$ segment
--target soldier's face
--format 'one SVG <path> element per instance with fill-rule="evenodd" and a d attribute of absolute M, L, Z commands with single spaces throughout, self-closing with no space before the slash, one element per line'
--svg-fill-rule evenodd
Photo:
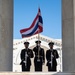
<path fill-rule="evenodd" d="M 53 49 L 53 45 L 49 45 L 50 49 Z"/>
<path fill-rule="evenodd" d="M 37 42 L 36 46 L 40 46 L 42 44 L 38 43 Z"/>
<path fill-rule="evenodd" d="M 28 48 L 29 44 L 25 44 L 25 46 L 24 44 L 25 48 Z"/>

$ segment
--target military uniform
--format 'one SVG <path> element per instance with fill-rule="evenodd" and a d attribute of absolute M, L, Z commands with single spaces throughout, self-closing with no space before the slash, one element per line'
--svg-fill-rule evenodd
<path fill-rule="evenodd" d="M 28 49 L 24 49 L 22 50 L 20 55 L 21 61 L 20 65 L 22 65 L 22 71 L 30 71 L 31 61 L 30 57 L 31 58 L 33 58 L 33 53 L 31 49 L 27 48 Z"/>
<path fill-rule="evenodd" d="M 47 62 L 46 66 L 48 66 L 48 71 L 56 71 L 57 67 L 57 63 L 56 59 L 60 57 L 59 56 L 57 50 L 53 49 L 50 49 L 46 51 L 46 56 Z M 50 43 L 49 44 L 50 46 Z"/>
<path fill-rule="evenodd" d="M 42 67 L 45 62 L 45 58 L 44 49 L 38 46 L 34 47 L 33 49 L 35 56 L 34 61 L 35 71 L 42 71 Z M 37 42 L 36 41 L 36 43 L 37 43 Z M 38 53 L 38 51 L 39 51 L 39 52 Z"/>

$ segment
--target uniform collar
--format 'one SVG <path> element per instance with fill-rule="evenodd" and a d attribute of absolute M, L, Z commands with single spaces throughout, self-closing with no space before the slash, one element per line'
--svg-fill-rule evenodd
<path fill-rule="evenodd" d="M 50 51 L 53 51 L 53 49 L 50 49 Z"/>
<path fill-rule="evenodd" d="M 25 52 L 26 51 L 30 48 L 25 48 Z"/>

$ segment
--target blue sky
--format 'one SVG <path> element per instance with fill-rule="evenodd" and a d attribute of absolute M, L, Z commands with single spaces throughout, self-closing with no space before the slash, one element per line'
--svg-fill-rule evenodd
<path fill-rule="evenodd" d="M 62 22 L 61 17 L 61 0 L 14 0 L 14 21 L 13 25 L 14 23 L 13 32 L 13 39 L 22 39 L 20 32 L 20 29 L 27 28 L 31 25 L 33 21 L 36 16 L 36 15 L 38 12 L 38 7 L 40 7 L 41 13 L 43 20 L 43 32 L 40 34 L 47 36 L 51 38 L 57 39 L 61 39 L 62 30 L 60 29 L 62 28 L 61 25 L 61 20 Z"/>

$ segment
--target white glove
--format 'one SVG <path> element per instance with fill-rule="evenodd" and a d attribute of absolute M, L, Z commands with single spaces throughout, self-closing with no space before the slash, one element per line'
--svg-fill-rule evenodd
<path fill-rule="evenodd" d="M 54 57 L 52 53 L 51 57 L 53 58 Z"/>
<path fill-rule="evenodd" d="M 53 63 L 51 61 L 48 63 Z"/>
<path fill-rule="evenodd" d="M 28 54 L 25 56 L 28 57 Z"/>
<path fill-rule="evenodd" d="M 28 57 L 28 54 L 26 53 L 25 57 Z"/>
<path fill-rule="evenodd" d="M 26 61 L 22 61 L 25 63 L 26 63 Z"/>

